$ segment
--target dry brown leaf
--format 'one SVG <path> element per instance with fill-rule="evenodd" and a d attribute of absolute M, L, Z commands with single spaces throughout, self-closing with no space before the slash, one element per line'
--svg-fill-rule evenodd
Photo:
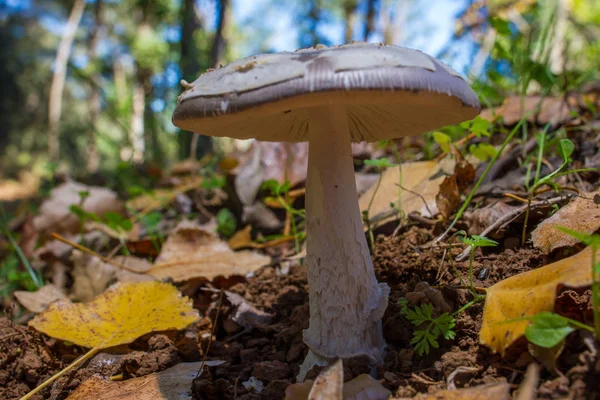
<path fill-rule="evenodd" d="M 453 146 L 451 146 L 451 151 L 456 161 L 453 175 L 446 177 L 440 185 L 438 194 L 436 196 L 436 204 L 439 211 L 444 219 L 448 220 L 461 204 L 461 195 L 475 179 L 475 169 L 468 161 L 464 159 L 461 153 Z"/>
<path fill-rule="evenodd" d="M 82 383 L 76 389 L 67 399 L 72 400 L 112 400 L 116 399 L 123 400 L 186 400 L 192 398 L 190 388 L 203 363 L 198 361 L 193 363 L 181 363 L 161 372 L 122 381 L 112 381 L 93 376 Z M 209 367 L 221 365 L 225 361 L 206 361 L 204 366 Z"/>
<path fill-rule="evenodd" d="M 600 229 L 600 204 L 595 203 L 594 196 L 600 196 L 600 191 L 590 193 L 583 193 L 542 222 L 538 226 L 532 233 L 532 241 L 534 246 L 547 253 L 559 248 L 572 246 L 580 242 L 577 239 L 555 228 L 561 226 L 586 234 L 591 234 Z"/>
<path fill-rule="evenodd" d="M 270 257 L 251 251 L 233 252 L 227 243 L 221 240 L 215 235 L 202 229 L 199 225 L 190 221 L 184 221 L 178 225 L 165 242 L 154 266 L 146 273 L 158 279 L 169 277 L 178 282 L 196 278 L 211 280 L 218 276 L 229 277 L 235 275 L 244 276 L 271 262 Z"/>
<path fill-rule="evenodd" d="M 22 291 L 15 291 L 14 295 L 21 304 L 28 310 L 35 313 L 39 313 L 46 309 L 49 305 L 51 303 L 57 300 L 66 299 L 65 294 L 58 288 L 51 284 L 46 284 L 46 285 L 34 292 Z"/>
<path fill-rule="evenodd" d="M 511 213 L 518 207 L 509 205 L 501 201 L 499 201 L 483 208 L 479 208 L 471 212 L 465 212 L 464 217 L 467 222 L 469 235 L 478 235 L 504 215 Z"/>
<path fill-rule="evenodd" d="M 435 197 L 439 190 L 439 186 L 445 177 L 439 162 L 433 161 L 424 161 L 402 164 L 402 186 L 422 196 L 422 198 L 417 195 L 406 190 L 402 190 L 401 205 L 403 213 L 418 212 L 426 216 L 433 217 L 428 213 L 428 208 L 434 214 L 438 211 L 435 202 Z M 376 193 L 369 215 L 372 220 L 378 216 L 393 212 L 389 202 L 397 203 L 400 191 L 399 185 L 399 172 L 398 167 L 392 167 L 384 171 L 380 186 Z M 366 211 L 375 191 L 375 187 L 371 187 L 359 199 L 360 211 Z M 375 223 L 375 227 L 394 218 L 391 216 Z"/>
<path fill-rule="evenodd" d="M 477 386 L 470 388 L 465 388 L 454 390 L 441 390 L 431 394 L 427 394 L 421 393 L 411 399 L 416 400 L 510 400 L 510 384 L 503 382 Z M 405 400 L 402 398 L 394 397 L 389 400 Z"/>
<path fill-rule="evenodd" d="M 553 124 L 564 123 L 572 118 L 570 114 L 568 105 L 562 97 L 527 96 L 523 98 L 520 96 L 506 97 L 501 107 L 483 110 L 480 116 L 485 119 L 492 121 L 502 116 L 505 125 L 514 125 L 521 119 L 523 115 L 530 113 L 527 119 L 528 122 L 537 122 L 543 125 L 549 122 Z"/>
<path fill-rule="evenodd" d="M 513 320 L 535 315 L 542 311 L 553 311 L 555 302 L 557 285 L 565 285 L 571 287 L 583 287 L 591 284 L 591 268 L 592 252 L 589 246 L 578 254 L 540 268 L 519 274 L 499 282 L 487 289 L 482 326 L 480 332 L 480 343 L 503 355 L 505 351 L 512 343 L 523 335 L 529 322 L 525 320 Z"/>
<path fill-rule="evenodd" d="M 126 204 L 128 209 L 139 211 L 147 208 L 150 209 L 154 209 L 159 208 L 164 205 L 168 203 L 173 196 L 175 196 L 176 190 L 172 189 L 157 189 L 152 191 L 152 193 L 144 194 L 141 195 L 128 200 Z"/>
<path fill-rule="evenodd" d="M 69 232 L 74 233 L 80 229 L 80 221 L 78 217 L 69 210 L 71 205 L 80 205 L 81 201 L 79 193 L 84 192 L 89 193 L 81 206 L 84 210 L 90 213 L 94 213 L 101 218 L 105 213 L 109 212 L 124 213 L 124 208 L 123 203 L 118 199 L 116 193 L 106 188 L 88 186 L 72 181 L 68 181 L 52 190 L 50 197 L 41 206 L 38 214 L 33 220 L 36 230 L 41 233 L 50 232 Z"/>
<path fill-rule="evenodd" d="M 40 186 L 40 177 L 39 175 L 29 171 L 24 171 L 19 174 L 19 180 L 4 180 L 0 181 L 0 201 L 7 202 L 33 197 L 37 194 Z"/>
<path fill-rule="evenodd" d="M 74 266 L 72 274 L 73 278 L 73 284 L 70 297 L 74 300 L 84 302 L 90 301 L 95 297 L 103 293 L 113 280 L 115 276 L 115 267 L 95 257 L 77 250 L 73 250 L 71 257 Z"/>
<path fill-rule="evenodd" d="M 287 386 L 285 400 L 371 400 L 386 400 L 390 397 L 391 392 L 382 386 L 381 382 L 366 374 L 362 374 L 350 381 L 343 383 L 343 365 L 341 360 L 337 360 L 331 367 L 323 370 L 314 382 L 311 379 L 301 383 L 297 383 Z"/>
<path fill-rule="evenodd" d="M 343 363 L 341 359 L 337 359 L 333 364 L 323 370 L 317 377 L 313 384 L 308 396 L 308 400 L 343 400 L 343 388 L 344 384 Z"/>

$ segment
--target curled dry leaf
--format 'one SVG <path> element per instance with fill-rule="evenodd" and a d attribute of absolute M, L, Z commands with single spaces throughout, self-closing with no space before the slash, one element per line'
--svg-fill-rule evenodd
<path fill-rule="evenodd" d="M 126 400 L 183 400 L 192 399 L 190 388 L 201 367 L 210 367 L 222 365 L 225 361 L 216 360 L 203 362 L 181 363 L 161 372 L 122 381 L 112 381 L 93 376 L 80 384 L 74 392 L 69 395 L 68 400 L 111 400 L 115 399 Z"/>
<path fill-rule="evenodd" d="M 416 400 L 510 400 L 510 384 L 504 382 L 497 383 L 482 385 L 470 388 L 465 388 L 454 390 L 444 390 L 438 391 L 432 394 L 427 394 L 421 393 L 411 399 Z M 389 400 L 405 400 L 402 398 L 397 398 L 395 397 Z"/>
<path fill-rule="evenodd" d="M 48 284 L 34 292 L 22 291 L 15 291 L 14 295 L 21 304 L 28 310 L 35 313 L 39 313 L 46 309 L 52 302 L 62 299 L 66 299 L 65 294 L 58 288 L 51 284 Z"/>
<path fill-rule="evenodd" d="M 72 274 L 73 278 L 73 283 L 70 297 L 74 300 L 84 302 L 90 301 L 95 297 L 103 293 L 113 280 L 115 276 L 115 267 L 95 257 L 77 250 L 73 250 L 71 258 L 74 266 Z"/>
<path fill-rule="evenodd" d="M 386 400 L 390 397 L 391 393 L 388 389 L 384 388 L 379 381 L 366 374 L 362 374 L 350 381 L 343 383 L 343 365 L 341 360 L 338 360 L 328 368 L 323 370 L 314 382 L 311 379 L 301 383 L 296 383 L 289 386 L 286 390 L 286 400 L 371 400 Z"/>
<path fill-rule="evenodd" d="M 479 208 L 471 212 L 465 212 L 464 217 L 467 222 L 469 235 L 478 235 L 504 215 L 511 213 L 519 207 L 509 205 L 501 201 L 499 201 L 483 208 Z"/>
<path fill-rule="evenodd" d="M 109 212 L 124 213 L 124 208 L 123 203 L 118 199 L 116 193 L 106 188 L 89 186 L 72 181 L 68 181 L 52 190 L 50 197 L 41 206 L 38 214 L 33 221 L 35 227 L 38 232 L 43 233 L 52 231 L 61 233 L 66 232 L 74 233 L 80 229 L 80 222 L 78 217 L 70 211 L 70 205 L 80 205 L 82 209 L 89 213 L 95 213 L 98 217 L 102 217 L 105 213 Z M 87 194 L 82 204 L 80 193 L 86 192 Z"/>
<path fill-rule="evenodd" d="M 564 247 L 573 246 L 579 242 L 577 239 L 557 229 L 558 225 L 585 234 L 591 234 L 600 229 L 600 204 L 595 204 L 594 197 L 600 195 L 600 191 L 589 193 L 583 193 L 542 222 L 538 226 L 532 233 L 532 241 L 534 246 L 547 253 L 559 248 Z"/>
<path fill-rule="evenodd" d="M 571 287 L 583 287 L 591 284 L 591 270 L 592 250 L 588 247 L 578 254 L 540 268 L 516 275 L 497 283 L 486 290 L 487 294 L 484 309 L 482 326 L 480 332 L 480 343 L 503 355 L 505 351 L 512 343 L 523 335 L 529 322 L 525 320 L 516 320 L 535 315 L 542 311 L 553 311 L 555 302 L 557 285 L 563 285 Z"/>
<path fill-rule="evenodd" d="M 221 240 L 215 235 L 202 229 L 199 225 L 189 222 L 180 223 L 165 242 L 155 264 L 147 273 L 155 278 L 160 279 L 169 277 L 178 282 L 196 278 L 202 278 L 210 280 L 218 276 L 229 277 L 235 275 L 245 276 L 270 262 L 270 257 L 251 251 L 233 252 L 227 243 Z"/>
<path fill-rule="evenodd" d="M 449 219 L 454 211 L 461 205 L 461 194 L 465 192 L 468 187 L 475 179 L 475 169 L 468 161 L 464 159 L 458 150 L 452 146 L 451 151 L 456 160 L 454 172 L 451 176 L 447 176 L 442 182 L 439 187 L 439 191 L 435 198 L 438 209 L 445 220 Z"/>
<path fill-rule="evenodd" d="M 52 337 L 68 341 L 82 346 L 104 348 L 130 343 L 137 338 L 150 332 L 177 329 L 182 329 L 199 319 L 198 312 L 192 308 L 191 301 L 186 297 L 182 297 L 180 292 L 172 285 L 158 282 L 144 282 L 132 284 L 117 284 L 89 303 L 72 303 L 67 300 L 60 300 L 51 304 L 47 309 L 32 320 L 29 325 Z"/>

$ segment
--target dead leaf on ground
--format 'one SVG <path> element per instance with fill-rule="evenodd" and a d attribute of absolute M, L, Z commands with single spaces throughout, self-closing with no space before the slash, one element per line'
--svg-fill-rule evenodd
<path fill-rule="evenodd" d="M 50 198 L 43 202 L 39 210 L 38 214 L 33 221 L 35 227 L 38 232 L 43 233 L 52 231 L 60 233 L 65 232 L 74 233 L 80 229 L 80 219 L 73 213 L 69 209 L 71 205 L 81 205 L 82 209 L 89 213 L 94 213 L 101 219 L 106 212 L 124 213 L 124 208 L 123 203 L 118 199 L 116 194 L 111 190 L 101 187 L 96 187 L 84 185 L 73 181 L 69 181 L 52 189 Z M 80 192 L 87 192 L 88 195 L 81 204 Z"/>
<path fill-rule="evenodd" d="M 46 284 L 46 285 L 34 292 L 24 291 L 19 290 L 14 292 L 14 296 L 16 297 L 20 304 L 24 306 L 28 310 L 35 313 L 39 313 L 46 309 L 52 302 L 62 299 L 66 299 L 65 294 L 58 288 L 51 284 Z"/>
<path fill-rule="evenodd" d="M 589 193 L 583 193 L 539 224 L 537 228 L 531 233 L 533 245 L 546 253 L 549 253 L 556 249 L 563 247 L 570 247 L 580 242 L 577 239 L 557 229 L 557 226 L 562 226 L 572 230 L 586 234 L 591 234 L 600 229 L 600 205 L 594 201 L 594 196 L 600 196 L 600 191 Z"/>
<path fill-rule="evenodd" d="M 452 214 L 457 210 L 461 203 L 461 196 L 475 179 L 475 169 L 469 162 L 465 160 L 457 149 L 451 145 L 451 151 L 456 160 L 454 172 L 451 176 L 447 176 L 442 182 L 439 187 L 439 191 L 435 197 L 436 205 L 444 220 L 449 220 Z"/>
<path fill-rule="evenodd" d="M 454 390 L 441 390 L 431 394 L 420 393 L 411 399 L 416 400 L 510 400 L 510 384 L 503 382 L 477 386 L 470 388 L 465 388 Z M 393 397 L 389 400 L 404 400 L 404 398 Z"/>
<path fill-rule="evenodd" d="M 70 296 L 72 300 L 87 302 L 92 300 L 98 295 L 102 294 L 114 279 L 115 275 L 115 267 L 95 257 L 77 250 L 73 250 L 71 257 L 74 266 L 72 271 L 73 283 Z"/>
<path fill-rule="evenodd" d="M 41 180 L 39 175 L 29 171 L 24 171 L 19 174 L 19 180 L 0 180 L 0 201 L 7 202 L 30 198 L 38 194 Z"/>
<path fill-rule="evenodd" d="M 337 360 L 331 367 L 323 370 L 314 382 L 311 379 L 301 383 L 296 383 L 289 386 L 286 390 L 286 395 L 285 400 L 339 400 L 386 400 L 390 397 L 391 393 L 388 389 L 384 388 L 379 381 L 366 374 L 362 374 L 350 381 L 343 383 L 343 365 L 341 360 Z"/>
<path fill-rule="evenodd" d="M 505 125 L 514 125 L 525 115 L 531 113 L 527 118 L 527 122 L 536 122 L 543 125 L 549 122 L 553 124 L 560 124 L 569 121 L 571 117 L 568 105 L 562 97 L 544 97 L 537 95 L 523 97 L 519 96 L 506 97 L 501 107 L 483 110 L 480 115 L 483 118 L 492 121 L 502 116 Z"/>
<path fill-rule="evenodd" d="M 170 200 L 175 196 L 175 189 L 156 189 L 149 193 L 140 195 L 133 198 L 127 201 L 126 205 L 128 209 L 139 211 L 147 208 L 150 209 L 155 209 L 159 208 L 164 205 L 168 204 Z"/>
<path fill-rule="evenodd" d="M 482 208 L 479 208 L 471 212 L 464 212 L 464 218 L 468 226 L 468 235 L 478 235 L 500 218 L 512 212 L 518 207 L 510 205 L 502 201 L 498 201 Z M 498 228 L 502 230 L 502 227 Z"/>
<path fill-rule="evenodd" d="M 435 197 L 438 192 L 440 184 L 443 180 L 445 175 L 440 167 L 440 163 L 433 161 L 424 161 L 402 164 L 402 186 L 414 193 L 405 190 L 401 190 L 401 206 L 404 213 L 418 212 L 425 216 L 432 217 L 427 208 L 434 214 L 438 212 L 435 203 Z M 392 167 L 384 171 L 381 183 L 373 201 L 369 216 L 372 220 L 378 216 L 393 212 L 389 202 L 397 203 L 400 191 L 399 185 L 399 172 L 398 167 Z M 371 187 L 359 199 L 360 211 L 366 211 L 375 191 L 375 187 Z M 377 226 L 393 219 L 393 215 L 376 223 Z"/>
<path fill-rule="evenodd" d="M 225 291 L 225 296 L 234 308 L 234 312 L 230 316 L 231 320 L 240 326 L 247 330 L 257 327 L 267 326 L 271 322 L 273 315 L 257 308 L 242 296 L 229 291 Z"/>
<path fill-rule="evenodd" d="M 156 282 L 144 282 L 131 284 L 117 284 L 89 303 L 73 303 L 67 300 L 60 300 L 53 303 L 43 312 L 30 321 L 29 325 L 49 336 L 91 348 L 106 348 L 129 343 L 149 332 L 182 329 L 199 319 L 198 311 L 192 308 L 191 300 L 184 296 L 171 284 Z"/>
<path fill-rule="evenodd" d="M 169 277 L 178 282 L 196 278 L 202 278 L 210 280 L 218 276 L 229 277 L 235 275 L 244 276 L 270 263 L 270 257 L 251 251 L 242 251 L 236 252 L 232 251 L 228 244 L 220 239 L 215 235 L 202 229 L 202 227 L 192 222 L 184 222 L 179 224 L 165 242 L 154 266 L 146 273 L 158 279 Z"/>
<path fill-rule="evenodd" d="M 480 343 L 503 355 L 505 351 L 512 343 L 523 335 L 529 323 L 528 321 L 510 321 L 512 320 L 535 315 L 542 311 L 553 311 L 555 302 L 557 285 L 563 285 L 573 287 L 583 287 L 591 284 L 591 268 L 592 252 L 589 246 L 578 254 L 540 268 L 516 275 L 497 283 L 486 290 L 487 294 L 484 309 L 482 326 L 480 332 Z"/>
<path fill-rule="evenodd" d="M 122 381 L 112 381 L 93 376 L 82 383 L 76 389 L 67 399 L 72 400 L 111 400 L 115 399 L 126 400 L 183 400 L 192 399 L 190 388 L 203 362 L 194 362 L 192 363 L 181 363 L 161 372 Z M 214 367 L 222 364 L 226 361 L 215 360 L 205 362 L 204 367 Z"/>

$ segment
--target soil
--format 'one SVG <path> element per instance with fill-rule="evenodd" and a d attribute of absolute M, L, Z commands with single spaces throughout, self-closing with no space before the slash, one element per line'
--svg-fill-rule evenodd
<path fill-rule="evenodd" d="M 307 328 L 309 312 L 305 267 L 293 266 L 285 274 L 277 265 L 260 269 L 246 283 L 224 282 L 229 293 L 240 295 L 219 296 L 219 291 L 205 291 L 205 285 L 187 285 L 181 288 L 207 316 L 184 332 L 166 332 L 141 338 L 125 349 L 115 349 L 98 355 L 84 366 L 57 381 L 51 390 L 47 389 L 38 398 L 64 399 L 81 382 L 95 373 L 105 377 L 121 373 L 125 379 L 163 370 L 183 361 L 199 361 L 210 343 L 207 359 L 224 360 L 225 364 L 205 369 L 193 382 L 192 392 L 194 399 L 283 399 L 286 389 L 294 380 L 307 350 L 302 341 L 302 330 Z M 483 305 L 475 305 L 457 317 L 456 339 L 443 342 L 427 356 L 418 356 L 410 344 L 413 326 L 400 312 L 399 298 L 407 298 L 412 305 L 425 301 L 434 305 L 435 313 L 453 312 L 472 299 L 448 264 L 448 252 L 458 256 L 462 248 L 430 247 L 426 245 L 434 236 L 430 229 L 412 225 L 397 236 L 380 236 L 375 244 L 374 263 L 379 281 L 387 282 L 391 288 L 390 303 L 383 319 L 384 334 L 388 345 L 385 363 L 373 372 L 397 397 L 408 397 L 447 388 L 449 377 L 457 388 L 497 382 L 520 383 L 527 366 L 533 360 L 523 341 L 513 345 L 504 359 L 477 345 Z M 74 346 L 67 352 L 64 345 L 3 318 L 0 322 L 0 399 L 17 399 L 60 369 L 83 351 Z M 575 331 L 568 339 L 561 354 L 542 371 L 538 396 L 543 399 L 568 398 L 593 398 L 591 393 L 600 393 L 600 363 L 593 340 Z M 477 253 L 473 264 L 477 287 L 487 287 L 509 276 L 543 265 L 547 261 L 537 250 L 526 249 L 500 249 L 495 252 Z M 557 309 L 572 318 L 590 322 L 590 291 L 562 288 L 557 299 Z M 371 371 L 366 360 L 356 359 L 344 363 L 344 378 L 348 380 Z M 260 394 L 243 386 L 252 377 L 262 381 L 264 388 Z M 454 263 L 458 274 L 467 279 L 468 261 Z M 469 367 L 465 373 L 449 376 L 459 367 Z M 315 367 L 306 377 L 314 378 L 321 369 Z M 215 340 L 207 340 L 214 328 Z M 211 325 L 219 312 L 216 326 Z"/>

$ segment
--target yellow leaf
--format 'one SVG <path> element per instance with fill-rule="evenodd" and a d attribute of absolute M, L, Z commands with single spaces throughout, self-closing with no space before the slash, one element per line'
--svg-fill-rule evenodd
<path fill-rule="evenodd" d="M 190 391 L 192 383 L 196 376 L 200 375 L 199 371 L 202 366 L 209 367 L 220 365 L 226 361 L 212 361 L 188 363 L 181 363 L 161 372 L 117 382 L 103 379 L 96 375 L 84 381 L 74 392 L 69 395 L 68 400 L 111 400 L 115 399 L 124 400 L 171 400 L 176 399 L 180 400 L 192 398 Z"/>
<path fill-rule="evenodd" d="M 137 338 L 150 332 L 184 328 L 199 319 L 197 311 L 192 308 L 191 301 L 170 284 L 151 281 L 131 284 L 117 284 L 89 303 L 75 303 L 65 300 L 52 303 L 45 311 L 30 321 L 29 325 L 52 337 L 72 342 L 85 347 L 104 348 L 130 343 Z"/>
<path fill-rule="evenodd" d="M 591 285 L 591 263 L 592 253 L 591 248 L 586 248 L 578 254 L 540 268 L 516 275 L 502 281 L 488 288 L 484 310 L 482 327 L 480 333 L 480 342 L 503 355 L 506 349 L 516 340 L 522 336 L 529 322 L 525 320 L 506 322 L 511 320 L 535 315 L 542 311 L 553 311 L 557 286 L 561 284 L 573 287 L 579 287 Z"/>

